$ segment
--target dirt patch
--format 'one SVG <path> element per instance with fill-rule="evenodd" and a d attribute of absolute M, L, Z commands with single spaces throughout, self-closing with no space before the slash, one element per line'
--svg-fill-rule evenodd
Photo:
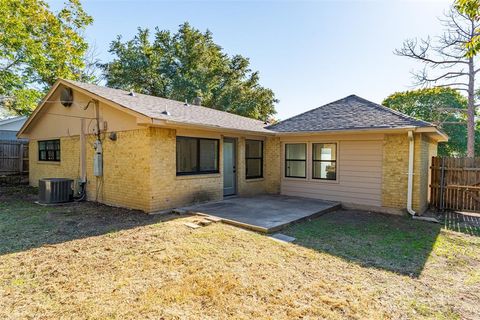
<path fill-rule="evenodd" d="M 122 230 L 148 225 L 175 218 L 175 215 L 162 215 L 152 216 L 139 211 L 108 206 L 92 202 L 75 202 L 52 206 L 37 205 L 37 188 L 16 185 L 0 187 L 0 208 L 1 212 L 0 237 L 0 254 L 26 250 L 48 244 L 53 244 L 87 237 L 96 236 Z"/>

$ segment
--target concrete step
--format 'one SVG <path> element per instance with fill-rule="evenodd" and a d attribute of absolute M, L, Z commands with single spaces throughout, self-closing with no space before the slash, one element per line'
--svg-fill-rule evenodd
<path fill-rule="evenodd" d="M 192 229 L 197 229 L 203 227 L 195 223 L 190 222 L 186 222 L 185 224 L 184 222 L 184 225 Z"/>
<path fill-rule="evenodd" d="M 275 240 L 278 241 L 290 243 L 295 241 L 296 239 L 296 238 L 288 236 L 284 234 L 278 233 L 274 233 L 276 234 L 272 234 L 270 237 Z"/>
<path fill-rule="evenodd" d="M 212 216 L 205 216 L 204 218 L 207 220 L 214 222 L 221 222 L 222 220 L 223 219 L 218 217 Z"/>

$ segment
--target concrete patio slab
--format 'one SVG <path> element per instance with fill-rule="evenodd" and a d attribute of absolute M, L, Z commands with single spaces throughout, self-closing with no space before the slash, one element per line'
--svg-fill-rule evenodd
<path fill-rule="evenodd" d="M 266 233 L 275 232 L 293 223 L 317 216 L 340 208 L 340 203 L 322 200 L 278 195 L 261 195 L 252 197 L 235 197 L 227 198 L 221 201 L 213 202 L 181 208 L 192 214 L 212 216 L 220 218 L 223 222 Z"/>
<path fill-rule="evenodd" d="M 296 239 L 295 237 L 291 237 L 280 233 L 274 233 L 276 234 L 272 234 L 271 237 L 272 238 L 278 241 L 290 243 L 295 241 Z"/>

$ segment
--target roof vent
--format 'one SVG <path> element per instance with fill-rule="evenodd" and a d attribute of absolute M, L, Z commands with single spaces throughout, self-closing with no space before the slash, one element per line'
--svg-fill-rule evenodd
<path fill-rule="evenodd" d="M 185 99 L 184 107 L 185 105 L 185 107 L 189 107 L 189 105 L 187 101 L 187 99 Z"/>
<path fill-rule="evenodd" d="M 197 96 L 193 101 L 193 105 L 201 106 L 202 100 L 202 98 Z"/>
<path fill-rule="evenodd" d="M 64 87 L 60 94 L 60 99 L 61 103 L 64 107 L 68 107 L 72 106 L 73 102 L 73 91 L 71 88 L 67 87 Z"/>
<path fill-rule="evenodd" d="M 164 115 L 170 116 L 171 114 L 168 110 L 168 108 L 166 104 L 165 106 L 165 110 L 161 113 Z"/>
<path fill-rule="evenodd" d="M 130 96 L 135 97 L 136 96 L 133 90 L 129 90 L 131 91 L 127 94 Z"/>

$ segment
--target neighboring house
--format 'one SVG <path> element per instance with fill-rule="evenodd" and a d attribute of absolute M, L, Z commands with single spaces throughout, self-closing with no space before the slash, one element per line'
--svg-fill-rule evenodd
<path fill-rule="evenodd" d="M 30 184 L 36 186 L 41 177 L 65 177 L 87 181 L 86 188 L 88 199 L 108 204 L 138 209 L 149 212 L 182 206 L 201 201 L 219 200 L 229 195 L 281 194 L 340 201 L 345 205 L 371 210 L 398 213 L 407 207 L 409 176 L 411 181 L 413 209 L 421 213 L 428 205 L 429 161 L 436 155 L 438 142 L 447 141 L 447 137 L 432 124 L 417 120 L 354 95 L 339 100 L 273 125 L 217 110 L 156 97 L 67 80 L 58 80 L 19 132 L 19 136 L 30 139 Z M 103 169 L 94 159 L 96 152 L 103 152 Z"/>
<path fill-rule="evenodd" d="M 18 117 L 13 117 L 5 119 L 0 119 L 0 140 L 17 140 L 16 135 L 28 118 L 24 116 L 20 116 Z"/>

